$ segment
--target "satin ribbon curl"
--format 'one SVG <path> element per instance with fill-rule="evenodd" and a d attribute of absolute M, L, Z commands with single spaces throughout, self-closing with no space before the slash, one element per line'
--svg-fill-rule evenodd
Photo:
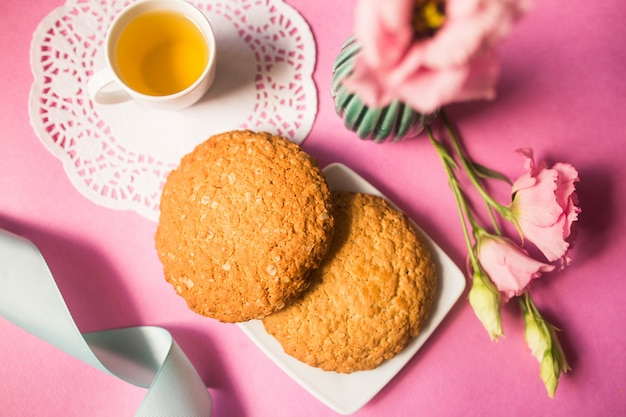
<path fill-rule="evenodd" d="M 207 417 L 211 415 L 212 403 L 211 396 L 194 367 L 168 331 L 163 328 L 152 326 L 140 326 L 85 333 L 79 331 L 70 313 L 42 254 L 34 244 L 26 239 L 0 229 L 0 315 L 21 328 L 90 365 L 136 386 L 148 388 L 148 392 L 136 413 L 135 417 Z"/>

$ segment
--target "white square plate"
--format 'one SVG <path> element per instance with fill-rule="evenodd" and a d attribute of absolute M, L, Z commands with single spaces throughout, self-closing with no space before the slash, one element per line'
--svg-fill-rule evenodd
<path fill-rule="evenodd" d="M 420 334 L 398 355 L 382 363 L 378 368 L 368 371 L 360 371 L 349 374 L 342 374 L 324 371 L 307 365 L 284 353 L 280 344 L 266 332 L 261 321 L 256 320 L 238 324 L 244 333 L 270 358 L 285 372 L 314 396 L 336 412 L 346 415 L 354 413 L 370 400 L 399 372 L 421 347 L 447 314 L 463 292 L 465 287 L 465 277 L 461 271 L 432 239 L 422 232 L 430 247 L 437 265 L 439 274 L 438 288 L 435 302 L 429 318 L 423 327 Z M 349 168 L 341 164 L 331 164 L 323 170 L 330 188 L 339 191 L 352 191 L 383 196 L 378 190 Z"/>

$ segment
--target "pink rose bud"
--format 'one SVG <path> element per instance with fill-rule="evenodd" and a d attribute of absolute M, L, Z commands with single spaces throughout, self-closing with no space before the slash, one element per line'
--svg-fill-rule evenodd
<path fill-rule="evenodd" d="M 518 246 L 514 242 L 507 238 L 491 235 L 485 232 L 479 235 L 477 243 L 477 254 L 479 262 L 491 280 L 502 294 L 505 302 L 514 296 L 524 293 L 531 280 L 540 277 L 542 273 L 551 271 L 556 267 L 538 261 L 528 256 L 528 252 Z"/>

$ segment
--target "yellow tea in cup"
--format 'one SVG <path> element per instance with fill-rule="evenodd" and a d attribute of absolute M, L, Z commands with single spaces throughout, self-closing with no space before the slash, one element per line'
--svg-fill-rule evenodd
<path fill-rule="evenodd" d="M 208 64 L 210 52 L 202 33 L 193 21 L 182 14 L 166 10 L 153 10 L 141 14 L 129 22 L 118 38 L 115 51 L 115 65 L 120 78 L 128 87 L 142 94 L 153 96 L 162 96 L 174 94 L 186 89 L 199 79 Z"/>

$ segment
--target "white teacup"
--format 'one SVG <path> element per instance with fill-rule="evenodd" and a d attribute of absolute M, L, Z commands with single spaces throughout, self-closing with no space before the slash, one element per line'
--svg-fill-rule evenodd
<path fill-rule="evenodd" d="M 106 66 L 94 74 L 88 83 L 88 94 L 98 104 L 113 104 L 132 99 L 155 108 L 170 110 L 182 109 L 195 103 L 208 91 L 214 80 L 216 69 L 216 43 L 212 26 L 202 11 L 184 0 L 141 0 L 126 7 L 113 21 L 107 32 L 104 47 Z"/>

